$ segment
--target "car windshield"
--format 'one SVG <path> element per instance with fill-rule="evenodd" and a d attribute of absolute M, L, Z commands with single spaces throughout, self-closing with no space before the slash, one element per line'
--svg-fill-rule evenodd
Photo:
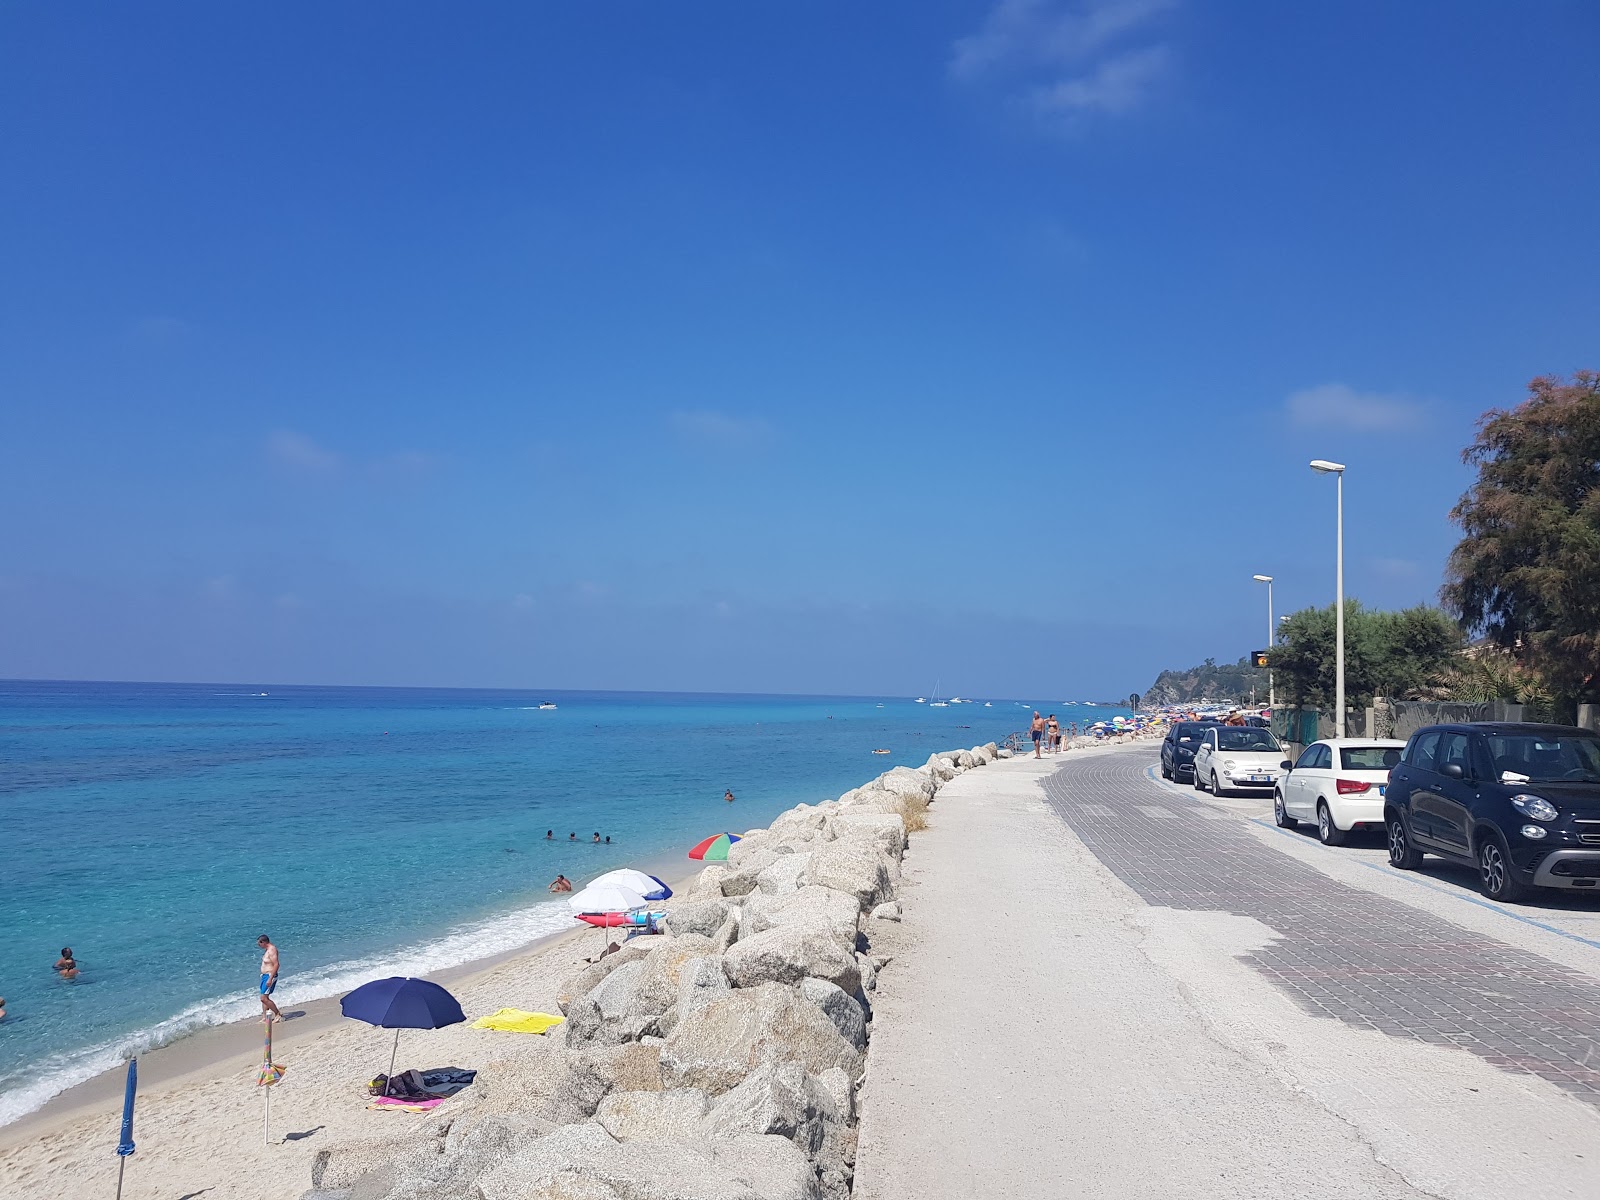
<path fill-rule="evenodd" d="M 1275 737 L 1268 730 L 1249 727 L 1223 727 L 1218 730 L 1218 746 L 1220 750 L 1241 751 L 1281 752 L 1281 748 Z"/>
<path fill-rule="evenodd" d="M 1211 726 L 1197 723 L 1185 723 L 1178 726 L 1176 730 L 1177 737 L 1181 740 L 1196 740 L 1203 735 L 1204 731 Z"/>
<path fill-rule="evenodd" d="M 1600 783 L 1600 738 L 1584 734 L 1559 735 L 1509 734 L 1489 734 L 1486 740 L 1501 782 L 1577 782 Z"/>
<path fill-rule="evenodd" d="M 1342 770 L 1390 770 L 1400 762 L 1401 747 L 1361 746 L 1341 748 Z"/>

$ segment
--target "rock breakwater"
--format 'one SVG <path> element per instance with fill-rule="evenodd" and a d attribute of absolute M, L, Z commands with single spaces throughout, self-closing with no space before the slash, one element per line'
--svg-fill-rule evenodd
<path fill-rule="evenodd" d="M 871 1058 L 872 996 L 885 956 L 874 954 L 874 931 L 901 918 L 897 887 L 903 854 L 944 782 L 1008 754 L 992 745 L 935 754 L 920 768 L 897 767 L 834 800 L 797 806 L 734 845 L 727 863 L 709 866 L 667 904 L 666 936 L 636 938 L 564 982 L 556 995 L 568 1020 L 545 1038 L 544 1055 L 510 1069 L 481 1071 L 477 1083 L 439 1111 L 388 1137 L 336 1145 L 317 1153 L 307 1200 L 846 1200 L 853 1186 L 858 1092 Z"/>

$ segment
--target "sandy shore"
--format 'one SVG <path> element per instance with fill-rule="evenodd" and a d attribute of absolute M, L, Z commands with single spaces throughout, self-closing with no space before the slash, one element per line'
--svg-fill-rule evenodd
<path fill-rule="evenodd" d="M 318 1150 L 337 1141 L 394 1136 L 397 1127 L 431 1121 L 431 1116 L 367 1109 L 366 1082 L 388 1066 L 393 1032 L 346 1020 L 334 997 L 288 1008 L 295 1016 L 274 1027 L 274 1059 L 289 1071 L 272 1093 L 270 1143 L 263 1139 L 263 1097 L 254 1080 L 261 1054 L 262 1026 L 253 1019 L 207 1030 L 141 1056 L 135 1156 L 128 1163 L 123 1193 L 126 1200 L 172 1200 L 203 1195 L 208 1200 L 295 1200 L 309 1188 L 311 1161 Z M 497 1074 L 549 1051 L 544 1037 L 470 1029 L 470 1021 L 504 1006 L 556 1013 L 556 988 L 604 945 L 602 932 L 579 926 L 518 951 L 432 975 L 460 999 L 469 1023 L 435 1031 L 402 1031 L 397 1069 L 457 1066 Z M 114 1187 L 123 1082 L 120 1069 L 69 1090 L 26 1118 L 0 1129 L 0 1195 L 9 1200 L 67 1200 Z M 694 872 L 665 873 L 657 860 L 644 866 L 676 886 Z"/>

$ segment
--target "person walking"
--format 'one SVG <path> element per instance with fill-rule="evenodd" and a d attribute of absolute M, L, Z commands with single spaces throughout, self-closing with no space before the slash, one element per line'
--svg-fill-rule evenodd
<path fill-rule="evenodd" d="M 1041 745 L 1046 726 L 1045 719 L 1035 710 L 1032 718 L 1030 732 L 1035 749 L 1035 758 L 1042 758 Z"/>
<path fill-rule="evenodd" d="M 280 960 L 278 948 L 272 943 L 268 935 L 264 933 L 257 938 L 258 947 L 262 949 L 263 954 L 260 966 L 261 974 L 259 990 L 264 1020 L 279 1021 L 283 1019 L 282 1014 L 272 997 L 277 982 L 280 969 Z"/>

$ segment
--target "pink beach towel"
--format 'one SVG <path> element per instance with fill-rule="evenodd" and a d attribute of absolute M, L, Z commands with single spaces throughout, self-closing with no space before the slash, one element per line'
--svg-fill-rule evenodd
<path fill-rule="evenodd" d="M 437 1098 L 417 1101 L 396 1097 L 377 1097 L 367 1107 L 371 1109 L 388 1108 L 393 1109 L 397 1108 L 415 1112 L 422 1112 L 433 1108 L 444 1102 L 442 1098 Z"/>

